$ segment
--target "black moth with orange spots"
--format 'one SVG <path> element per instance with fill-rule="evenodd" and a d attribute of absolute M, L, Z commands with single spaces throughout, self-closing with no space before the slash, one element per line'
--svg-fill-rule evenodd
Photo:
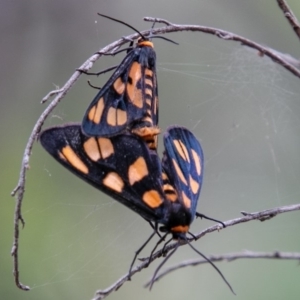
<path fill-rule="evenodd" d="M 150 284 L 150 290 L 161 267 L 178 248 L 182 241 L 188 243 L 190 247 L 209 262 L 217 271 L 232 291 L 232 288 L 218 268 L 200 252 L 192 246 L 187 238 L 187 232 L 194 238 L 196 237 L 188 231 L 195 216 L 202 217 L 219 222 L 225 227 L 224 223 L 195 212 L 202 184 L 204 159 L 202 149 L 198 141 L 192 133 L 185 128 L 177 126 L 170 127 L 164 135 L 164 143 L 165 149 L 161 162 L 157 153 L 157 136 L 160 131 L 158 127 L 158 102 L 156 68 L 156 56 L 152 42 L 128 24 L 104 15 L 100 15 L 126 25 L 139 33 L 141 37 L 134 48 L 132 48 L 104 86 L 98 93 L 86 111 L 81 126 L 77 124 L 71 124 L 47 129 L 41 133 L 39 138 L 43 147 L 60 163 L 80 178 L 118 201 L 137 213 L 147 221 L 154 230 L 146 241 L 136 252 L 128 273 L 128 279 L 137 256 L 156 233 L 160 238 L 150 255 L 148 263 L 160 243 L 164 241 L 167 235 L 171 234 L 172 238 L 165 243 L 163 249 L 165 253 L 165 247 L 172 239 L 179 240 L 175 248 L 169 253 L 156 270 Z M 159 230 L 165 234 L 160 235 Z"/>
<path fill-rule="evenodd" d="M 157 224 L 162 224 L 162 231 L 171 233 L 176 240 L 183 234 L 187 233 L 196 213 L 196 207 L 202 183 L 203 169 L 203 153 L 200 145 L 191 132 L 182 127 L 170 127 L 164 135 L 165 152 L 161 163 L 156 152 L 148 148 L 143 139 L 131 133 L 127 133 L 109 138 L 101 137 L 88 137 L 83 134 L 79 125 L 73 124 L 47 129 L 41 133 L 39 139 L 43 147 L 60 163 L 82 179 L 120 202 L 139 214 L 148 221 Z"/>
<path fill-rule="evenodd" d="M 150 40 L 139 33 L 141 36 L 135 47 L 129 50 L 126 56 L 103 87 L 102 87 L 89 106 L 84 116 L 82 123 L 82 129 L 85 134 L 89 136 L 97 136 L 110 137 L 128 131 L 142 137 L 148 144 L 151 149 L 157 149 L 157 134 L 159 134 L 158 121 L 158 99 L 156 69 L 156 55 L 153 44 Z M 134 28 L 123 22 L 104 15 L 100 15 L 102 16 Z"/>
<path fill-rule="evenodd" d="M 47 129 L 41 133 L 39 138 L 42 145 L 48 153 L 54 157 L 57 161 L 83 180 L 115 199 L 140 215 L 153 226 L 153 232 L 143 245 L 137 250 L 128 273 L 128 280 L 131 275 L 131 270 L 138 255 L 154 235 L 158 234 L 160 238 L 151 253 L 148 261 L 150 262 L 153 254 L 159 244 L 164 241 L 167 235 L 171 234 L 172 238 L 166 242 L 163 248 L 173 239 L 178 240 L 177 246 L 167 256 L 156 270 L 150 284 L 150 290 L 160 268 L 177 249 L 182 241 L 187 242 L 191 248 L 208 261 L 217 271 L 234 294 L 231 287 L 219 269 L 207 258 L 190 244 L 186 236 L 189 232 L 189 228 L 195 216 L 203 217 L 218 222 L 225 226 L 222 222 L 213 219 L 196 212 L 197 203 L 202 184 L 204 159 L 202 149 L 198 141 L 192 133 L 185 128 L 176 126 L 169 127 L 164 136 L 165 151 L 161 162 L 156 151 L 150 149 L 142 138 L 129 132 L 109 138 L 96 136 L 88 137 L 82 133 L 81 126 L 77 124 L 71 124 Z M 165 233 L 161 237 L 158 232 L 158 226 L 160 231 Z"/>

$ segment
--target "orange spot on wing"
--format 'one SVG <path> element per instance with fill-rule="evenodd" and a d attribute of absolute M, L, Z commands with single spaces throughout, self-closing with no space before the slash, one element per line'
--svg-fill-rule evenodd
<path fill-rule="evenodd" d="M 172 159 L 173 163 L 174 166 L 177 174 L 180 180 L 186 185 L 187 185 L 187 182 L 180 168 L 177 163 L 174 159 Z"/>
<path fill-rule="evenodd" d="M 145 91 L 146 95 L 152 98 L 152 89 L 146 88 Z"/>
<path fill-rule="evenodd" d="M 112 107 L 110 107 L 107 114 L 107 123 L 110 125 L 114 126 L 118 125 L 122 125 L 126 123 L 127 119 L 127 115 L 126 111 L 124 111 L 120 109 L 116 109 Z"/>
<path fill-rule="evenodd" d="M 162 179 L 164 180 L 168 180 L 168 178 L 166 174 L 167 173 L 162 172 Z"/>
<path fill-rule="evenodd" d="M 182 197 L 184 206 L 189 209 L 191 206 L 191 201 L 189 197 L 183 192 L 185 191 L 182 191 Z"/>
<path fill-rule="evenodd" d="M 157 114 L 158 102 L 158 97 L 155 97 L 154 104 L 154 109 L 153 110 L 154 114 Z"/>
<path fill-rule="evenodd" d="M 96 161 L 100 159 L 101 158 L 98 145 L 97 146 L 97 142 L 95 138 L 90 138 L 84 142 L 83 146 L 84 150 L 87 155 L 91 160 Z"/>
<path fill-rule="evenodd" d="M 88 174 L 89 171 L 88 168 L 82 161 L 70 146 L 67 146 L 62 149 L 62 153 L 63 155 L 70 164 L 75 168 L 81 172 L 85 174 Z"/>
<path fill-rule="evenodd" d="M 88 115 L 88 119 L 93 122 L 94 120 L 95 113 L 96 109 L 96 105 L 94 105 L 89 111 Z"/>
<path fill-rule="evenodd" d="M 199 156 L 196 152 L 196 151 L 192 149 L 191 151 L 192 153 L 193 158 L 195 163 L 197 174 L 200 175 L 202 171 L 202 168 L 200 158 Z"/>
<path fill-rule="evenodd" d="M 177 193 L 173 187 L 172 185 L 168 184 L 164 184 L 163 186 L 163 190 L 167 199 L 172 202 L 175 202 L 177 199 Z"/>
<path fill-rule="evenodd" d="M 147 68 L 145 70 L 145 75 L 148 76 L 153 77 L 153 71 Z"/>
<path fill-rule="evenodd" d="M 175 192 L 175 191 L 172 185 L 168 184 L 164 184 L 163 187 L 164 192 L 168 191 L 171 192 Z"/>
<path fill-rule="evenodd" d="M 131 83 L 127 82 L 127 93 L 129 98 L 133 105 L 137 106 L 138 108 L 142 108 L 143 106 L 143 101 L 142 94 L 141 90 L 137 88 L 138 81 L 141 79 L 141 66 L 138 62 L 134 62 L 131 67 L 129 73 L 129 78 L 131 78 Z"/>
<path fill-rule="evenodd" d="M 124 186 L 124 183 L 122 179 L 118 174 L 114 172 L 109 172 L 103 180 L 103 184 L 107 187 L 117 192 L 121 193 Z"/>
<path fill-rule="evenodd" d="M 192 178 L 191 174 L 189 177 L 190 186 L 193 193 L 196 194 L 198 191 L 200 186 L 198 182 Z"/>
<path fill-rule="evenodd" d="M 100 122 L 101 117 L 103 113 L 104 107 L 104 99 L 102 96 L 95 106 L 93 106 L 90 110 L 88 114 L 88 119 L 93 122 L 97 124 L 101 123 Z"/>
<path fill-rule="evenodd" d="M 126 123 L 127 121 L 127 112 L 123 110 L 119 109 L 117 109 L 117 125 L 122 125 Z"/>
<path fill-rule="evenodd" d="M 124 93 L 125 87 L 125 86 L 124 82 L 122 82 L 121 78 L 117 78 L 113 85 L 114 88 L 117 93 L 121 95 L 122 94 Z"/>
<path fill-rule="evenodd" d="M 142 199 L 148 206 L 152 208 L 156 208 L 160 206 L 162 204 L 162 200 L 159 194 L 156 190 L 152 190 L 145 192 L 142 198 Z"/>
<path fill-rule="evenodd" d="M 144 123 L 145 122 L 149 122 L 147 123 L 153 124 L 153 121 L 151 117 L 147 117 L 143 118 Z"/>
<path fill-rule="evenodd" d="M 173 140 L 173 142 L 175 146 L 177 151 L 184 160 L 190 162 L 190 160 L 188 152 L 186 146 L 181 142 L 183 141 L 177 140 Z"/>
<path fill-rule="evenodd" d="M 129 166 L 128 172 L 128 176 L 130 185 L 133 185 L 134 183 L 139 181 L 149 174 L 149 172 L 144 158 L 143 157 L 139 157 L 134 163 Z"/>
<path fill-rule="evenodd" d="M 167 194 L 165 195 L 167 199 L 168 200 L 172 202 L 176 202 L 177 198 L 177 194 Z"/>
<path fill-rule="evenodd" d="M 151 79 L 147 78 L 145 80 L 145 84 L 149 85 L 149 86 L 153 87 L 153 83 Z M 152 90 L 151 93 L 152 95 Z"/>
<path fill-rule="evenodd" d="M 110 155 L 114 154 L 114 148 L 112 143 L 110 139 L 106 138 L 98 138 L 98 143 L 101 153 L 101 157 L 104 159 L 108 158 Z"/>

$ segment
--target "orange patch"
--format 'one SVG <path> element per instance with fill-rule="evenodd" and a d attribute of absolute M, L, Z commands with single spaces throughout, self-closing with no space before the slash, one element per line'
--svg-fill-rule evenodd
<path fill-rule="evenodd" d="M 106 138 L 98 138 L 98 143 L 101 153 L 101 157 L 104 159 L 108 158 L 110 155 L 114 154 L 114 148 L 112 143 L 110 139 Z"/>
<path fill-rule="evenodd" d="M 158 99 L 159 98 L 155 97 L 154 105 L 154 109 L 153 110 L 156 115 L 158 104 Z"/>
<path fill-rule="evenodd" d="M 175 190 L 172 185 L 168 184 L 164 184 L 163 187 L 163 189 L 168 200 L 173 201 L 171 202 L 175 202 L 177 199 L 177 194 Z M 166 193 L 167 192 L 169 193 Z"/>
<path fill-rule="evenodd" d="M 112 107 L 110 107 L 107 114 L 107 123 L 110 125 L 114 126 L 118 125 L 122 125 L 126 123 L 127 119 L 127 115 L 126 111 L 120 110 L 121 109 L 116 109 Z"/>
<path fill-rule="evenodd" d="M 186 185 L 187 185 L 187 182 L 180 168 L 177 163 L 174 159 L 172 159 L 173 163 L 174 166 L 177 174 L 181 181 Z"/>
<path fill-rule="evenodd" d="M 180 226 L 176 226 L 172 228 L 171 227 L 171 232 L 180 233 L 184 233 L 188 232 L 189 228 L 189 226 L 185 225 L 187 226 L 178 225 Z"/>
<path fill-rule="evenodd" d="M 148 41 L 143 41 L 137 44 L 140 46 L 148 46 L 152 48 L 154 48 L 154 44 L 152 42 Z"/>
<path fill-rule="evenodd" d="M 93 122 L 94 120 L 95 113 L 96 109 L 96 105 L 92 107 L 89 111 L 88 115 L 88 119 Z"/>
<path fill-rule="evenodd" d="M 153 87 L 153 83 L 151 79 L 147 78 L 145 78 L 145 84 L 149 85 L 149 86 Z"/>
<path fill-rule="evenodd" d="M 197 174 L 200 175 L 202 171 L 201 165 L 200 158 L 196 152 L 196 151 L 192 149 L 191 151 L 192 153 L 193 158 L 195 163 Z"/>
<path fill-rule="evenodd" d="M 147 68 L 145 70 L 145 75 L 148 76 L 153 77 L 153 71 Z"/>
<path fill-rule="evenodd" d="M 116 173 L 115 172 L 111 172 L 107 174 L 107 175 L 103 180 L 103 184 L 107 187 L 117 192 L 121 193 L 124 186 L 124 183 L 120 176 Z"/>
<path fill-rule="evenodd" d="M 172 202 L 175 202 L 177 199 L 177 194 L 167 194 L 165 195 L 167 199 L 168 200 Z"/>
<path fill-rule="evenodd" d="M 130 86 L 132 85 L 127 85 L 127 87 L 128 95 L 132 104 L 139 108 L 142 108 L 143 106 L 143 98 L 141 90 L 136 88 L 137 87 Z"/>
<path fill-rule="evenodd" d="M 127 112 L 123 110 L 117 109 L 117 125 L 122 125 L 126 123 L 127 121 Z"/>
<path fill-rule="evenodd" d="M 147 166 L 144 158 L 143 157 L 139 157 L 134 163 L 129 166 L 128 172 L 128 176 L 130 185 L 133 185 L 134 183 L 139 181 L 149 174 Z"/>
<path fill-rule="evenodd" d="M 186 146 L 179 140 L 174 140 L 173 142 L 175 146 L 177 151 L 184 160 L 190 162 L 190 160 L 188 152 Z"/>
<path fill-rule="evenodd" d="M 122 94 L 123 94 L 125 89 L 125 85 L 124 82 L 122 82 L 121 78 L 117 78 L 113 85 L 116 92 L 121 95 Z"/>
<path fill-rule="evenodd" d="M 162 178 L 163 180 L 167 180 L 168 178 L 166 174 L 167 173 L 162 172 Z"/>
<path fill-rule="evenodd" d="M 99 150 L 99 148 L 97 142 L 95 138 L 90 138 L 84 142 L 83 147 L 85 152 L 91 160 L 96 161 L 98 161 L 101 157 Z"/>
<path fill-rule="evenodd" d="M 144 118 L 143 119 L 144 122 L 149 122 L 151 125 L 153 122 L 151 117 L 146 117 Z"/>
<path fill-rule="evenodd" d="M 103 113 L 104 107 L 104 99 L 105 98 L 101 97 L 97 104 L 92 107 L 89 112 L 88 115 L 89 120 L 97 124 L 99 124 Z"/>
<path fill-rule="evenodd" d="M 144 128 L 133 129 L 132 132 L 133 133 L 141 137 L 151 137 L 160 133 L 160 129 L 157 127 L 142 127 Z M 144 120 L 148 118 L 143 119 Z"/>
<path fill-rule="evenodd" d="M 148 206 L 152 208 L 156 208 L 160 206 L 162 204 L 162 200 L 159 194 L 156 190 L 152 190 L 145 192 L 142 198 L 142 199 Z"/>
<path fill-rule="evenodd" d="M 133 104 L 139 108 L 142 108 L 143 106 L 142 93 L 140 89 L 137 89 L 137 84 L 138 82 L 141 78 L 141 66 L 139 63 L 135 62 L 134 62 L 131 67 L 130 71 L 129 72 L 129 76 L 132 80 L 132 83 L 128 83 L 127 86 L 127 93 L 130 100 Z"/>
<path fill-rule="evenodd" d="M 148 88 L 146 88 L 145 91 L 146 95 L 147 95 L 152 98 L 152 90 Z"/>
<path fill-rule="evenodd" d="M 190 208 L 191 206 L 191 201 L 184 192 L 185 191 L 182 191 L 182 195 L 183 203 L 186 208 Z"/>
<path fill-rule="evenodd" d="M 168 184 L 164 184 L 163 186 L 163 190 L 166 191 L 166 190 L 170 191 L 175 192 L 175 191 L 172 185 Z"/>
<path fill-rule="evenodd" d="M 62 154 L 72 166 L 81 172 L 85 174 L 88 174 L 89 172 L 88 168 L 77 155 L 70 146 L 67 146 L 62 149 Z"/>
<path fill-rule="evenodd" d="M 198 191 L 200 186 L 198 182 L 192 178 L 191 174 L 189 177 L 190 186 L 193 193 L 196 194 Z"/>

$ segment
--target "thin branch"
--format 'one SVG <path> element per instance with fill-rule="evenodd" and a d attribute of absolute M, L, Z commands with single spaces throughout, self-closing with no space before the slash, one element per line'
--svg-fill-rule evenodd
<path fill-rule="evenodd" d="M 300 24 L 298 20 L 289 7 L 285 0 L 277 0 L 279 6 L 282 11 L 292 27 L 299 39 L 300 39 Z"/>
<path fill-rule="evenodd" d="M 248 222 L 254 220 L 258 220 L 263 221 L 271 219 L 279 214 L 293 211 L 300 210 L 300 204 L 294 204 L 296 205 L 284 206 L 253 213 L 242 212 L 243 217 L 230 220 L 223 223 L 227 226 L 222 230 L 226 230 L 227 227 L 242 223 Z M 116 290 L 118 290 L 128 279 L 128 273 L 119 279 L 109 287 L 105 289 L 97 291 L 93 300 L 101 300 L 103 299 Z M 177 242 L 164 247 L 164 251 L 160 250 L 153 254 L 151 258 L 151 262 L 178 246 Z M 220 230 L 222 227 L 218 224 L 217 224 L 206 229 L 195 235 L 198 240 L 203 237 L 207 234 L 216 231 Z M 148 267 L 149 263 L 149 258 L 143 258 L 141 264 L 132 269 L 131 278 L 135 273 L 139 272 L 144 268 Z M 190 237 L 189 241 L 193 241 L 195 239 Z M 179 246 L 182 246 L 187 243 L 183 243 Z"/>
<path fill-rule="evenodd" d="M 266 47 L 246 38 L 224 30 L 204 26 L 194 25 L 184 25 L 171 23 L 165 19 L 149 17 L 145 17 L 144 20 L 146 21 L 159 23 L 168 24 L 168 26 L 157 29 L 153 32 L 162 34 L 171 32 L 188 31 L 196 31 L 214 35 L 224 40 L 228 40 L 240 42 L 243 46 L 247 46 L 254 49 L 258 50 L 260 56 L 264 56 L 264 55 L 270 58 L 275 62 L 279 64 L 296 76 L 300 78 L 300 70 L 288 61 L 286 61 L 284 57 L 278 54 L 278 51 L 274 51 L 270 48 Z"/>
<path fill-rule="evenodd" d="M 64 88 L 60 88 L 60 89 L 53 90 L 51 91 L 44 97 L 43 98 L 41 102 L 41 103 L 45 103 L 49 98 L 60 93 L 64 91 Z"/>
<path fill-rule="evenodd" d="M 20 222 L 24 226 L 25 222 L 22 216 L 21 210 L 23 198 L 25 193 L 26 173 L 29 167 L 29 161 L 31 154 L 33 145 L 40 131 L 43 124 L 46 119 L 81 75 L 81 71 L 76 71 L 65 84 L 62 88 L 52 91 L 45 96 L 42 101 L 44 104 L 51 96 L 56 95 L 55 97 L 38 119 L 30 135 L 24 151 L 19 178 L 17 185 L 10 195 L 16 196 L 16 201 L 14 219 L 14 239 L 11 253 L 13 257 L 14 269 L 13 271 L 15 278 L 16 285 L 21 289 L 25 290 L 29 290 L 29 287 L 22 284 L 19 279 L 18 255 L 19 243 L 19 226 Z M 296 76 L 300 78 L 300 71 L 293 65 L 277 52 L 270 49 L 245 38 L 224 30 L 204 26 L 190 25 L 183 25 L 173 24 L 165 20 L 161 19 L 147 17 L 145 20 L 147 21 L 167 24 L 167 27 L 163 27 L 144 31 L 140 33 L 145 36 L 151 34 L 163 34 L 171 32 L 186 31 L 198 31 L 214 35 L 225 40 L 231 40 L 240 42 L 244 45 L 258 50 L 260 54 L 263 54 L 269 57 Z M 118 40 L 103 48 L 86 60 L 78 70 L 88 71 L 101 56 L 109 53 L 113 55 L 122 45 L 139 37 L 138 33 L 133 34 Z"/>
<path fill-rule="evenodd" d="M 212 255 L 208 256 L 208 259 L 213 262 L 219 262 L 224 261 L 231 262 L 240 259 L 266 259 L 289 260 L 296 260 L 300 261 L 300 253 L 282 252 L 277 251 L 273 252 L 263 252 L 245 251 L 243 252 L 231 253 L 227 254 L 217 255 Z M 201 259 L 196 259 L 194 260 L 188 260 L 181 263 L 168 268 L 155 278 L 155 282 L 159 281 L 163 277 L 167 275 L 172 272 L 182 268 L 193 266 L 197 266 L 199 265 L 208 263 L 207 260 Z M 145 287 L 148 287 L 150 285 L 151 281 L 146 283 Z"/>

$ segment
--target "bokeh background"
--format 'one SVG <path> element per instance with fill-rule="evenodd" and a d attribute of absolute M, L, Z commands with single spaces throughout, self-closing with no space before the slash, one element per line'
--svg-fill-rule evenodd
<path fill-rule="evenodd" d="M 9 194 L 17 183 L 23 151 L 32 128 L 45 106 L 39 102 L 50 90 L 63 85 L 73 72 L 94 52 L 124 35 L 132 34 L 131 29 L 95 15 L 99 12 L 121 19 L 141 30 L 149 28 L 151 24 L 143 22 L 143 16 L 163 17 L 175 23 L 208 25 L 231 31 L 298 58 L 300 54 L 299 41 L 274 1 L 209 0 L 165 1 L 153 0 L 83 1 L 73 0 L 7 1 L 3 0 L 0 11 L 1 52 L 0 127 L 1 140 L 0 281 L 0 299 L 28 300 L 91 299 L 96 289 L 106 288 L 127 271 L 135 251 L 152 231 L 139 216 L 80 180 L 59 165 L 36 143 L 31 157 L 23 206 L 23 215 L 26 221 L 25 229 L 21 231 L 20 248 L 20 261 L 21 281 L 33 289 L 28 292 L 19 291 L 14 284 L 10 251 L 12 246 L 14 201 Z M 223 40 L 200 33 L 181 32 L 167 35 L 181 44 L 177 46 L 161 40 L 154 40 L 157 56 L 160 109 L 160 126 L 164 131 L 170 124 L 179 124 L 190 128 L 200 140 L 205 152 L 205 178 L 197 211 L 222 220 L 240 217 L 240 211 L 256 211 L 299 202 L 300 190 L 300 81 L 281 67 L 240 44 Z M 193 245 L 207 255 L 249 250 L 258 251 L 300 251 L 299 225 L 299 213 L 291 212 L 265 222 L 251 222 L 208 235 Z M 239 260 L 231 263 L 218 263 L 219 267 L 235 289 L 239 299 L 300 299 L 300 270 L 296 261 Z M 111 295 L 110 299 L 219 299 L 225 300 L 234 298 L 220 277 L 209 265 L 179 270 L 158 282 L 150 292 L 142 286 L 151 276 L 159 260 Z M 87 83 L 87 77 L 83 75 L 49 118 L 44 127 L 71 121 L 80 121 L 86 108 L 96 93 Z M 188 247 L 181 247 L 165 267 L 198 256 Z M 93 70 L 98 71 L 121 61 L 123 54 L 99 59 Z M 191 230 L 196 233 L 213 223 L 196 219 Z M 300 19 L 300 1 L 288 0 L 295 13 Z M 91 79 L 93 84 L 101 86 L 109 76 Z M 148 255 L 151 245 L 142 254 Z"/>

